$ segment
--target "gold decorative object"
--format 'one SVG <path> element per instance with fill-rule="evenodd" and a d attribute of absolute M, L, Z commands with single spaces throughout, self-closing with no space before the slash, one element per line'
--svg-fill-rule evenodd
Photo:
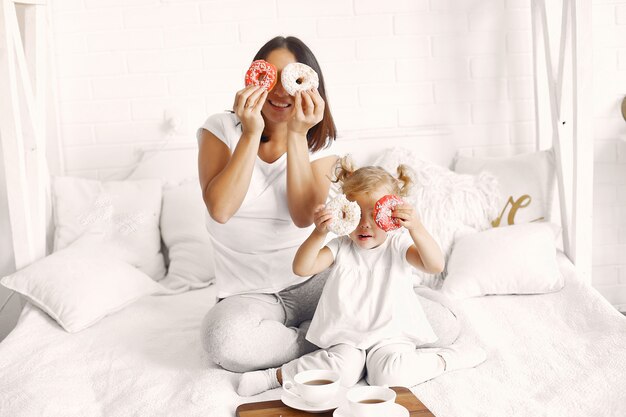
<path fill-rule="evenodd" d="M 508 199 L 499 216 L 491 223 L 494 228 L 500 226 L 501 220 L 506 209 L 510 204 L 511 208 L 507 217 L 507 221 L 508 225 L 513 225 L 516 213 L 517 213 L 518 209 L 527 207 L 531 203 L 532 199 L 529 195 L 525 194 L 516 200 L 511 195 Z M 542 220 L 545 218 L 541 217 L 536 219 L 531 222 Z"/>

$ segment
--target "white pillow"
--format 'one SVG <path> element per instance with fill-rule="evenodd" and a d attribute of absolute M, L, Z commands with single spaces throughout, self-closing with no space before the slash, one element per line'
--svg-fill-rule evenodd
<path fill-rule="evenodd" d="M 33 304 L 42 309 L 70 333 L 78 332 L 94 324 L 104 317 L 123 308 L 144 295 L 154 294 L 163 290 L 162 286 L 141 271 L 111 255 L 107 250 L 93 245 L 74 245 L 41 259 L 1 280 L 2 285 L 23 295 Z"/>
<path fill-rule="evenodd" d="M 448 274 L 443 282 L 442 291 L 451 298 L 460 299 L 485 295 L 524 294 L 534 294 L 558 291 L 563 287 L 564 281 L 557 264 L 554 228 L 548 224 L 540 223 L 527 223 L 503 228 L 493 228 L 488 230 L 459 237 L 454 246 L 447 267 Z"/>
<path fill-rule="evenodd" d="M 101 181 L 70 177 L 55 177 L 53 181 L 53 195 L 55 228 L 54 241 L 54 251 L 61 250 L 82 237 L 97 238 L 117 248 L 120 259 L 135 266 L 156 280 L 162 279 L 165 274 L 165 266 L 161 248 L 159 225 L 162 190 L 161 180 L 118 181 L 101 182 Z"/>
<path fill-rule="evenodd" d="M 456 173 L 442 166 L 418 159 L 411 151 L 401 148 L 391 148 L 384 152 L 374 164 L 383 167 L 395 177 L 398 165 L 403 164 L 409 165 L 415 171 L 414 186 L 411 193 L 405 200 L 414 205 L 423 224 L 440 246 L 447 260 L 451 251 L 455 236 L 459 230 L 468 229 L 484 230 L 491 227 L 490 220 L 496 216 L 498 205 L 498 191 L 496 179 L 489 172 L 478 175 L 464 175 Z M 438 288 L 445 273 L 434 275 L 419 271 L 415 273 L 421 278 L 416 284 L 426 285 L 434 288 Z"/>
<path fill-rule="evenodd" d="M 182 291 L 206 287 L 214 281 L 215 275 L 215 270 L 212 245 L 209 234 L 205 226 L 205 218 L 207 210 L 203 201 L 200 187 L 197 179 L 163 189 L 163 203 L 160 223 L 162 238 L 168 252 L 169 264 L 167 276 L 160 283 L 171 289 Z"/>
<path fill-rule="evenodd" d="M 517 155 L 510 157 L 501 157 L 481 158 L 457 156 L 455 164 L 455 172 L 475 175 L 486 171 L 492 173 L 498 180 L 500 192 L 498 214 L 492 219 L 494 227 L 538 221 L 549 221 L 560 223 L 556 201 L 556 183 L 554 153 L 550 150 Z"/>

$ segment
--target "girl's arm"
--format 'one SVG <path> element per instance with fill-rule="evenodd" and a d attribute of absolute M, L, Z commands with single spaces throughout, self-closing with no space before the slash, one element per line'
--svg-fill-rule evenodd
<path fill-rule="evenodd" d="M 318 205 L 315 210 L 315 221 L 316 227 L 311 234 L 303 243 L 299 248 L 295 256 L 292 267 L 295 274 L 299 276 L 308 276 L 316 274 L 331 266 L 334 261 L 333 255 L 329 248 L 323 245 L 328 232 L 327 227 L 328 222 L 332 217 L 329 211 L 324 209 L 324 205 Z"/>
<path fill-rule="evenodd" d="M 312 224 L 314 220 L 314 208 L 325 202 L 330 185 L 330 175 L 338 157 L 334 156 L 322 158 L 311 163 L 309 159 L 309 153 L 306 135 L 309 129 L 314 126 L 322 120 L 325 104 L 317 90 L 296 93 L 294 98 L 295 104 L 295 115 L 288 125 L 287 158 L 287 196 L 289 212 L 294 223 L 299 227 L 306 227 Z"/>
<path fill-rule="evenodd" d="M 422 270 L 428 273 L 435 274 L 443 271 L 445 264 L 444 256 L 438 244 L 425 228 L 419 219 L 415 214 L 413 207 L 407 204 L 403 204 L 396 207 L 391 216 L 397 218 L 401 225 L 408 229 L 411 237 L 414 243 L 407 251 L 406 256 L 407 262 L 413 266 Z"/>
<path fill-rule="evenodd" d="M 204 201 L 209 213 L 214 220 L 220 223 L 226 223 L 239 209 L 249 188 L 254 165 L 258 152 L 261 134 L 264 126 L 264 122 L 260 112 L 268 92 L 256 86 L 249 86 L 237 93 L 234 106 L 235 112 L 242 123 L 242 135 L 233 152 L 219 139 L 213 133 L 202 129 L 199 143 L 198 166 L 200 183 Z"/>

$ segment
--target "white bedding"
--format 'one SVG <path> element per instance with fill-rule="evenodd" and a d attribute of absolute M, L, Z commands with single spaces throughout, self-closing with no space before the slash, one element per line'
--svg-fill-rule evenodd
<path fill-rule="evenodd" d="M 459 338 L 478 342 L 487 350 L 488 360 L 474 369 L 447 374 L 412 389 L 437 417 L 470 416 L 537 416 L 564 417 L 585 416 L 626 417 L 626 318 L 613 307 L 594 289 L 578 280 L 571 264 L 564 255 L 559 254 L 559 267 L 565 278 L 565 286 L 561 291 L 549 294 L 517 296 L 489 296 L 464 300 L 459 307 L 466 321 L 465 330 Z"/>
<path fill-rule="evenodd" d="M 27 304 L 16 328 L 0 345 L 0 416 L 232 416 L 239 403 L 279 398 L 281 390 L 274 390 L 252 398 L 240 398 L 234 391 L 239 375 L 219 369 L 208 361 L 200 346 L 198 325 L 214 299 L 214 286 L 169 297 L 146 297 L 79 333 L 67 334 L 47 314 Z M 438 417 L 505 416 L 626 416 L 626 319 L 594 290 L 576 280 L 570 264 L 561 256 L 559 261 L 567 284 L 562 291 L 545 295 L 480 297 L 463 301 L 459 306 L 465 316 L 466 327 L 460 338 L 478 342 L 489 352 L 487 361 L 475 369 L 453 372 L 411 389 Z"/>

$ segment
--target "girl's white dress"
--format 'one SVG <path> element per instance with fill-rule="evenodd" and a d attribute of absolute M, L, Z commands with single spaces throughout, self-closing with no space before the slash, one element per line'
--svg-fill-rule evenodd
<path fill-rule="evenodd" d="M 411 266 L 406 259 L 406 251 L 414 243 L 406 231 L 398 231 L 389 235 L 383 244 L 373 249 L 363 249 L 354 244 L 347 235 L 332 240 L 326 244 L 333 254 L 334 262 L 306 337 L 309 341 L 322 348 L 326 348 L 339 344 L 347 344 L 356 348 L 366 350 L 385 341 L 409 340 L 419 345 L 434 342 L 437 338 L 426 317 L 416 294 L 414 293 Z"/>

